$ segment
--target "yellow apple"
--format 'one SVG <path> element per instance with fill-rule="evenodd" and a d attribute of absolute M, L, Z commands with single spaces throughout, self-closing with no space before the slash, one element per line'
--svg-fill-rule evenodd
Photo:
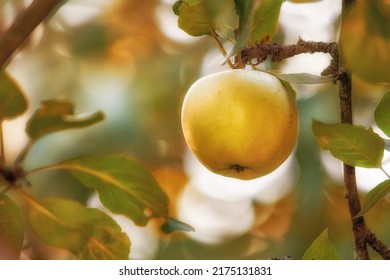
<path fill-rule="evenodd" d="M 294 148 L 296 143 L 298 131 L 298 112 L 294 93 L 283 85 L 280 80 L 271 74 L 255 70 L 235 69 L 212 74 L 199 79 L 188 90 L 183 102 L 181 118 L 183 133 L 187 144 L 202 164 L 211 171 L 218 174 L 230 177 L 249 180 L 268 174 L 280 166 L 288 157 Z"/>

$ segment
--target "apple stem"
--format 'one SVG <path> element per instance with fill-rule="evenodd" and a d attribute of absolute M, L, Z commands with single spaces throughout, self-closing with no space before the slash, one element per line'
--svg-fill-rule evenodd
<path fill-rule="evenodd" d="M 227 55 L 227 53 L 223 45 L 219 39 L 218 40 L 218 35 L 214 33 L 213 34 L 211 37 L 212 37 L 213 41 L 216 45 L 220 51 L 223 55 L 225 58 Z M 227 59 L 227 64 L 228 64 L 230 68 L 234 68 L 234 66 L 230 60 L 231 59 Z"/>

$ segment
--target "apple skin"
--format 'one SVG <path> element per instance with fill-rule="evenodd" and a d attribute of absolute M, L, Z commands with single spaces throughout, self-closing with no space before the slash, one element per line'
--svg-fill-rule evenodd
<path fill-rule="evenodd" d="M 294 93 L 286 88 L 277 77 L 265 72 L 241 69 L 235 69 L 212 74 L 199 79 L 189 88 L 183 102 L 181 120 L 184 137 L 189 147 L 202 164 L 212 172 L 225 176 L 241 179 L 248 180 L 263 176 L 275 170 L 286 160 L 295 147 L 298 133 L 298 112 Z"/>

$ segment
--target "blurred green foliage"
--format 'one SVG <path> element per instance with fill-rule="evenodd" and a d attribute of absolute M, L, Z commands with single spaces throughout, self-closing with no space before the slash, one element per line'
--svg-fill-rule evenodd
<path fill-rule="evenodd" d="M 187 87 L 200 76 L 204 56 L 215 47 L 209 38 L 198 38 L 194 40 L 186 37 L 181 41 L 169 36 L 161 23 L 174 16 L 170 4 L 156 0 L 141 1 L 131 0 L 117 0 L 96 9 L 97 14 L 75 25 L 67 19 L 78 16 L 70 12 L 57 14 L 34 34 L 7 68 L 10 74 L 20 85 L 29 100 L 28 117 L 36 109 L 42 100 L 58 98 L 72 100 L 77 106 L 77 114 L 99 111 L 104 112 L 105 121 L 85 130 L 64 131 L 46 137 L 35 144 L 25 163 L 27 169 L 54 164 L 65 159 L 92 154 L 105 154 L 118 153 L 131 155 L 153 172 L 167 166 L 184 173 L 182 163 L 184 144 L 180 124 L 181 102 Z M 182 233 L 174 233 L 169 237 L 163 234 L 156 259 L 204 259 L 279 258 L 288 255 L 299 260 L 312 242 L 325 228 L 329 228 L 331 239 L 343 259 L 353 259 L 353 251 L 348 213 L 344 199 L 342 186 L 327 174 L 321 164 L 319 148 L 311 131 L 311 122 L 313 118 L 328 122 L 337 122 L 339 118 L 336 85 L 328 84 L 320 87 L 315 86 L 299 87 L 300 134 L 296 154 L 300 169 L 300 177 L 293 192 L 275 207 L 281 211 L 281 217 L 275 217 L 259 230 L 265 234 L 256 235 L 251 231 L 236 240 L 220 245 L 205 245 L 191 240 Z M 86 202 L 91 192 L 66 172 L 57 171 L 35 177 L 30 179 L 34 187 L 31 192 L 39 197 L 60 196 Z M 354 77 L 354 106 L 358 121 L 363 125 L 371 125 L 374 108 L 384 91 L 382 86 L 370 85 Z M 367 216 L 368 225 L 385 243 L 390 244 L 390 208 L 388 200 L 382 200 Z M 38 241 L 33 240 L 26 246 L 34 248 L 31 258 L 63 258 L 62 253 L 54 254 Z M 18 9 L 23 1 L 3 0 L 0 4 L 1 13 L 0 28 L 6 27 L 5 19 L 9 10 L 5 5 Z M 3 131 L 7 136 L 6 145 L 13 151 L 21 147 L 13 147 L 12 129 Z M 89 5 L 70 2 L 65 5 L 95 9 Z M 156 16 L 160 10 L 165 11 L 159 20 Z M 170 33 L 181 32 L 175 25 Z M 15 129 L 24 130 L 20 124 L 15 123 Z M 276 35 L 283 38 L 283 29 Z M 11 152 L 9 158 L 15 157 L 15 151 Z M 305 92 L 309 92 L 310 96 L 306 97 Z"/>

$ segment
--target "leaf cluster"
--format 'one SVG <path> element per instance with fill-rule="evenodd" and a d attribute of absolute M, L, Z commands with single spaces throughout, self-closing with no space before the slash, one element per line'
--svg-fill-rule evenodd
<path fill-rule="evenodd" d="M 28 170 L 23 170 L 23 163 L 33 145 L 42 138 L 56 132 L 78 128 L 86 128 L 104 120 L 104 114 L 99 111 L 91 114 L 76 115 L 73 102 L 65 100 L 44 100 L 27 122 L 25 130 L 29 140 L 13 164 L 8 166 L 5 157 L 5 147 L 1 136 L 0 185 L 0 247 L 2 258 L 19 258 L 24 240 L 25 225 L 21 209 L 14 199 L 15 195 L 22 198 L 27 202 L 27 219 L 36 236 L 48 245 L 66 249 L 78 259 L 128 259 L 131 243 L 129 237 L 110 215 L 98 209 L 90 208 L 76 201 L 60 198 L 50 198 L 40 199 L 31 195 L 24 187 L 29 185 L 27 178 L 39 172 L 54 170 L 63 170 L 70 173 L 82 183 L 85 187 L 97 192 L 103 205 L 113 213 L 123 215 L 139 226 L 144 226 L 153 218 L 163 218 L 162 231 L 168 233 L 178 230 L 194 230 L 189 226 L 168 216 L 168 197 L 148 170 L 127 155 L 90 155 L 78 158 L 68 159 L 56 164 Z M 25 113 L 27 109 L 27 101 L 19 85 L 3 70 L 0 74 L 0 125 L 5 120 L 15 118 Z"/>
<path fill-rule="evenodd" d="M 254 46 L 259 43 L 264 42 L 270 42 L 275 35 L 278 29 L 278 22 L 280 10 L 283 0 L 249 0 L 234 0 L 224 1 L 218 0 L 214 1 L 196 0 L 181 0 L 174 3 L 173 10 L 178 17 L 178 26 L 187 33 L 193 36 L 198 36 L 207 35 L 212 37 L 217 43 L 227 59 L 238 52 L 243 48 L 249 46 Z M 227 53 L 219 40 L 224 39 L 233 43 L 233 46 Z"/>
<path fill-rule="evenodd" d="M 255 68 L 255 66 L 265 61 L 269 55 L 272 61 L 278 61 L 302 53 L 309 53 L 320 52 L 329 53 L 333 56 L 339 53 L 334 47 L 336 43 L 308 42 L 300 39 L 296 45 L 286 46 L 276 45 L 273 41 L 277 34 L 279 29 L 279 17 L 281 8 L 284 0 L 244 0 L 216 1 L 194 0 L 179 0 L 173 6 L 173 11 L 178 17 L 178 26 L 190 35 L 195 37 L 205 35 L 210 36 L 225 57 L 223 63 L 228 63 L 231 68 L 244 68 L 246 64 L 250 65 Z M 270 73 L 287 82 L 297 84 L 320 84 L 334 81 L 333 73 L 329 73 L 329 69 L 325 69 L 321 77 L 307 73 L 295 73 L 289 74 L 276 71 L 267 71 Z M 230 49 L 225 50 L 226 45 L 231 45 Z M 333 63 L 339 63 L 335 60 L 328 68 L 333 67 Z M 234 62 L 229 59 L 235 55 Z M 316 2 L 314 1 L 304 1 L 307 2 Z"/>

